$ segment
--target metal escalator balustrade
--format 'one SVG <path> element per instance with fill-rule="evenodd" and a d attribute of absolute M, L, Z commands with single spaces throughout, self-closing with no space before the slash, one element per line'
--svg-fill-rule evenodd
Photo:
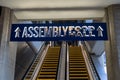
<path fill-rule="evenodd" d="M 87 68 L 85 62 L 82 52 L 81 47 L 69 47 L 69 80 L 90 80 Z"/>
<path fill-rule="evenodd" d="M 56 80 L 57 76 L 57 72 L 58 68 L 59 59 L 60 47 L 50 47 L 48 50 L 44 60 L 41 67 L 37 77 L 36 80 Z"/>

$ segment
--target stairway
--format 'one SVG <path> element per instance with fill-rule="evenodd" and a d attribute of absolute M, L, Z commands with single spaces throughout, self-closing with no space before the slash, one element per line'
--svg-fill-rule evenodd
<path fill-rule="evenodd" d="M 58 68 L 59 59 L 60 47 L 50 47 L 47 52 L 46 56 L 41 67 L 37 77 L 36 80 L 56 80 L 57 76 L 57 72 Z"/>
<path fill-rule="evenodd" d="M 86 66 L 85 61 L 83 57 L 82 50 L 81 52 L 81 47 L 69 47 L 69 79 L 72 80 L 90 80 L 88 72 Z"/>

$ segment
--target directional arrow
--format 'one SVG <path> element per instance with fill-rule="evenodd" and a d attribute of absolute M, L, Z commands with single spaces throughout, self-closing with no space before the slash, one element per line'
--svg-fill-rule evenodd
<path fill-rule="evenodd" d="M 103 32 L 102 34 L 103 30 L 101 26 L 100 25 L 97 29 L 98 33 L 98 37 L 103 37 Z"/>
<path fill-rule="evenodd" d="M 18 38 L 20 37 L 20 33 L 21 31 L 19 27 L 17 27 L 14 32 L 15 32 L 15 38 L 19 37 Z"/>

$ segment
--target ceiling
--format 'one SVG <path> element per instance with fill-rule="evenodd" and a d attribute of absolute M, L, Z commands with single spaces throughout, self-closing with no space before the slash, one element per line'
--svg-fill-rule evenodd
<path fill-rule="evenodd" d="M 72 19 L 89 18 L 102 18 L 104 16 L 105 12 L 104 13 L 104 8 L 112 4 L 119 4 L 120 2 L 120 0 L 0 0 L 0 5 L 3 6 L 8 7 L 14 10 L 14 12 L 17 18 L 23 20 L 31 20 L 48 19 Z"/>

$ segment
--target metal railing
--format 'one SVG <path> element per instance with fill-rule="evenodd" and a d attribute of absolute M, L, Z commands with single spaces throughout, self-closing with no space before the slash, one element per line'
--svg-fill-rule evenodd
<path fill-rule="evenodd" d="M 57 80 L 65 80 L 65 69 L 66 71 L 65 67 L 66 55 L 66 42 L 63 41 L 61 46 L 59 58 L 59 63 L 57 73 Z"/>

